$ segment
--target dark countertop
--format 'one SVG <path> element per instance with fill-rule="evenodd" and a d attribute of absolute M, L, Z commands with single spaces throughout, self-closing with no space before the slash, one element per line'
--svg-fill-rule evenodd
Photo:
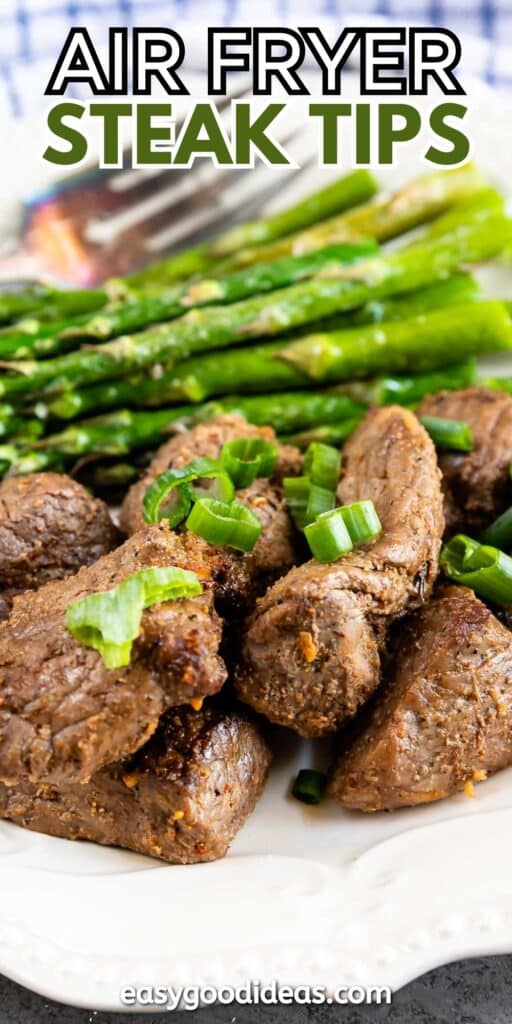
<path fill-rule="evenodd" d="M 172 1015 L 172 1020 L 178 1024 L 194 1021 L 198 1024 L 290 1024 L 364 1024 L 368 1022 L 395 1024 L 510 1024 L 512 1017 L 512 955 L 462 961 L 433 971 L 405 987 L 394 998 L 392 1005 L 379 1008 L 266 1007 L 209 1007 L 192 1015 L 189 1010 Z M 0 976 L 0 1024 L 128 1024 L 148 1024 L 161 1018 L 152 1013 L 126 1015 L 80 1010 L 47 1001 Z"/>

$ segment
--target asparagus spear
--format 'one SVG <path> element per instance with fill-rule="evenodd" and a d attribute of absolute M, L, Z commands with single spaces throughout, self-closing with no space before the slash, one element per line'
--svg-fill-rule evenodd
<path fill-rule="evenodd" d="M 282 347 L 282 342 L 273 343 L 230 351 L 208 353 L 187 360 L 155 377 L 140 375 L 102 383 L 80 390 L 64 392 L 47 405 L 39 409 L 40 415 L 66 419 L 121 405 L 132 406 L 153 406 L 176 402 L 202 402 L 214 396 L 239 392 L 265 392 L 310 385 L 308 376 L 276 357 Z"/>
<path fill-rule="evenodd" d="M 0 479 L 7 473 L 11 475 L 24 475 L 51 470 L 61 472 L 70 462 L 55 452 L 49 452 L 26 449 L 13 443 L 0 445 Z"/>
<path fill-rule="evenodd" d="M 426 229 L 423 238 L 435 238 L 460 228 L 470 221 L 474 222 L 478 220 L 483 221 L 503 212 L 505 208 L 505 200 L 501 193 L 493 188 L 485 188 L 462 200 L 442 215 L 434 220 Z"/>
<path fill-rule="evenodd" d="M 449 277 L 417 290 L 388 299 L 376 299 L 367 303 L 359 309 L 330 318 L 314 326 L 314 330 L 327 331 L 342 329 L 347 327 L 402 320 L 417 315 L 430 312 L 434 309 L 474 301 L 479 297 L 480 289 L 477 281 L 470 273 L 460 271 L 453 274 Z M 312 333 L 310 325 L 301 333 Z"/>
<path fill-rule="evenodd" d="M 68 464 L 84 455 L 117 456 L 152 446 L 169 436 L 171 432 L 209 417 L 223 411 L 237 411 L 258 425 L 272 423 L 277 431 L 286 432 L 315 423 L 320 415 L 327 422 L 358 416 L 364 407 L 344 396 L 319 392 L 285 393 L 273 396 L 232 396 L 220 402 L 206 403 L 198 407 L 187 405 L 148 411 L 121 410 L 115 413 L 82 421 L 60 432 L 48 435 L 31 450 L 18 448 L 11 472 L 34 472 L 33 466 L 42 467 L 46 455 L 58 457 L 62 464 Z"/>
<path fill-rule="evenodd" d="M 475 359 L 471 358 L 460 362 L 424 373 L 377 377 L 372 379 L 352 381 L 335 386 L 332 390 L 337 394 L 341 394 L 367 405 L 381 405 L 393 403 L 409 406 L 415 406 L 427 395 L 443 390 L 454 390 L 467 387 L 477 381 L 477 368 Z"/>
<path fill-rule="evenodd" d="M 130 463 L 124 462 L 119 462 L 105 465 L 101 464 L 93 466 L 88 476 L 87 483 L 91 485 L 94 489 L 107 489 L 122 488 L 126 487 L 139 478 L 141 471 L 135 466 Z"/>
<path fill-rule="evenodd" d="M 191 358 L 156 375 L 140 374 L 94 385 L 87 388 L 67 390 L 48 403 L 38 403 L 36 409 L 41 418 L 69 419 L 122 406 L 155 406 L 177 401 L 199 402 L 208 397 L 233 392 L 266 392 L 304 386 L 308 383 L 308 376 L 275 356 L 282 346 L 282 341 L 223 352 L 208 353 Z M 325 331 L 352 323 L 369 323 L 402 319 L 445 306 L 472 300 L 477 295 L 478 285 L 470 275 L 461 273 L 420 291 L 394 299 L 371 302 L 350 318 L 350 314 L 325 321 Z"/>
<path fill-rule="evenodd" d="M 352 400 L 340 401 L 344 397 L 331 392 L 318 390 L 267 395 L 243 396 L 231 396 L 217 401 L 216 406 L 227 412 L 240 412 L 250 422 L 260 426 L 271 424 L 278 434 L 282 435 L 321 423 L 339 425 L 346 422 L 360 419 L 366 410 L 365 406 Z"/>
<path fill-rule="evenodd" d="M 59 346 L 73 345 L 77 338 L 93 338 L 104 340 L 141 329 L 153 323 L 175 319 L 190 309 L 213 305 L 229 304 L 256 295 L 266 293 L 309 278 L 332 264 L 349 264 L 378 251 L 375 242 L 368 240 L 358 244 L 334 246 L 299 257 L 291 257 L 238 272 L 223 278 L 202 279 L 198 281 L 168 289 L 156 296 L 142 297 L 102 311 L 91 319 L 57 333 L 54 339 L 55 352 L 59 350 Z M 50 344 L 47 339 L 44 348 L 45 354 L 50 351 Z"/>
<path fill-rule="evenodd" d="M 478 355 L 512 349 L 512 327 L 509 314 L 503 303 L 496 301 L 483 301 L 472 305 L 469 317 L 467 306 L 451 307 L 399 322 L 304 337 L 282 348 L 280 355 L 316 382 L 333 382 L 380 372 L 426 372 L 452 360 L 456 362 L 473 355 Z"/>
<path fill-rule="evenodd" d="M 312 442 L 318 442 L 338 446 L 343 444 L 354 431 L 360 422 L 361 417 L 357 417 L 337 423 L 325 424 L 318 425 L 308 429 L 288 434 L 280 435 L 279 439 L 282 443 L 294 445 L 304 451 Z"/>
<path fill-rule="evenodd" d="M 444 278 L 461 263 L 486 259 L 503 249 L 512 236 L 512 223 L 504 217 L 497 217 L 482 224 L 468 225 L 453 234 L 383 256 L 377 256 L 349 266 L 333 266 L 307 281 L 273 293 L 271 297 L 260 296 L 227 306 L 192 311 L 174 322 L 157 325 L 137 334 L 40 362 L 30 361 L 12 364 L 17 372 L 6 375 L 0 382 L 0 397 L 56 393 L 120 375 L 160 363 L 169 365 L 197 352 L 228 347 L 252 338 L 276 335 L 334 313 L 356 308 L 372 300 L 410 291 Z M 461 359 L 460 349 L 453 359 Z"/>
<path fill-rule="evenodd" d="M 346 175 L 316 192 L 302 199 L 296 204 L 273 216 L 258 219 L 238 226 L 210 242 L 178 255 L 128 276 L 127 281 L 132 287 L 144 286 L 151 282 L 166 283 L 182 280 L 196 274 L 209 273 L 212 267 L 223 257 L 235 252 L 243 246 L 256 246 L 273 241 L 322 220 L 368 199 L 377 192 L 377 184 L 370 172 L 360 169 Z"/>
<path fill-rule="evenodd" d="M 0 295 L 0 322 L 4 323 L 28 315 L 36 315 L 40 321 L 48 321 L 58 319 L 63 319 L 76 315 L 90 313 L 104 305 L 109 297 L 106 291 L 101 289 L 62 289 L 50 288 L 43 285 L 36 285 L 23 290 L 15 291 L 4 290 Z"/>
<path fill-rule="evenodd" d="M 480 173 L 471 163 L 462 167 L 446 171 L 436 171 L 412 181 L 389 197 L 362 205 L 352 211 L 330 219 L 307 230 L 299 232 L 275 244 L 240 250 L 223 266 L 225 270 L 251 265 L 260 261 L 277 259 L 291 253 L 296 254 L 314 250 L 336 242 L 352 241 L 362 237 L 373 237 L 382 243 L 432 219 L 456 203 L 475 192 L 483 189 L 485 182 Z"/>

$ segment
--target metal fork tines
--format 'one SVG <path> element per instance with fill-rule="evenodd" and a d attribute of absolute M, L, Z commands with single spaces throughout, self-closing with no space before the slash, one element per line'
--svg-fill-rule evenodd
<path fill-rule="evenodd" d="M 70 176 L 47 193 L 27 203 L 20 245 L 15 253 L 0 260 L 0 276 L 43 276 L 84 285 L 96 284 L 105 278 L 125 274 L 169 253 L 197 243 L 209 235 L 256 214 L 266 202 L 277 194 L 286 202 L 286 189 L 313 162 L 312 141 L 302 131 L 302 118 L 289 116 L 277 122 L 271 137 L 292 156 L 294 163 L 268 167 L 261 162 L 250 168 L 217 168 L 207 159 L 198 160 L 190 169 L 174 168 L 83 172 Z M 230 97 L 216 104 L 226 128 L 230 117 Z"/>

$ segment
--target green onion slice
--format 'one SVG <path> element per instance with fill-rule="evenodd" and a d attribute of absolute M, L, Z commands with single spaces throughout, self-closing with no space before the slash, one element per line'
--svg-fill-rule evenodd
<path fill-rule="evenodd" d="M 304 531 L 309 546 L 314 557 L 320 562 L 324 563 L 333 561 L 352 550 L 353 544 L 340 507 L 319 516 L 316 521 L 306 526 Z"/>
<path fill-rule="evenodd" d="M 335 491 L 339 480 L 341 457 L 340 453 L 333 446 L 318 442 L 312 442 L 307 448 L 304 458 L 304 475 L 308 476 L 313 484 L 328 490 Z"/>
<path fill-rule="evenodd" d="M 234 495 L 234 485 L 226 472 L 217 461 L 205 457 L 193 461 L 181 468 L 168 470 L 159 475 L 146 490 L 143 501 L 143 518 L 148 523 L 155 523 L 167 518 L 171 527 L 175 527 L 186 518 L 193 502 L 207 494 L 222 501 L 230 501 Z M 207 488 L 203 481 L 212 481 Z"/>
<path fill-rule="evenodd" d="M 311 487 L 311 483 L 308 477 L 302 476 L 298 477 L 283 478 L 283 490 L 288 509 L 297 529 L 302 530 L 307 524 L 306 513 Z"/>
<path fill-rule="evenodd" d="M 505 550 L 512 548 L 512 506 L 503 513 L 483 532 L 481 540 L 484 544 L 489 545 Z"/>
<path fill-rule="evenodd" d="M 288 507 L 293 520 L 298 529 L 303 530 L 308 525 L 314 522 L 318 516 L 333 509 L 335 505 L 335 495 L 332 491 L 312 483 L 308 476 L 291 478 L 284 478 L 283 483 L 284 492 Z"/>
<path fill-rule="evenodd" d="M 231 440 L 223 446 L 220 456 L 220 461 L 237 489 L 244 488 L 250 485 L 255 478 L 271 476 L 277 463 L 278 453 L 276 445 L 262 438 L 251 437 Z"/>
<path fill-rule="evenodd" d="M 318 805 L 322 800 L 325 793 L 327 782 L 327 777 L 324 773 L 311 769 L 303 769 L 298 772 L 292 788 L 292 794 L 297 800 L 310 805 Z"/>
<path fill-rule="evenodd" d="M 107 668 L 111 669 L 125 667 L 130 661 L 132 644 L 139 634 L 142 610 L 154 604 L 185 597 L 194 597 L 202 592 L 202 586 L 195 573 L 175 567 L 152 567 L 135 573 L 111 590 L 89 595 L 70 604 L 66 612 L 66 627 L 77 641 L 99 652 Z"/>
<path fill-rule="evenodd" d="M 460 534 L 452 538 L 441 551 L 440 565 L 446 576 L 455 582 L 468 586 L 481 597 L 495 604 L 508 604 L 512 602 L 512 558 L 495 547 L 480 544 L 468 536 Z"/>
<path fill-rule="evenodd" d="M 372 500 L 363 500 L 352 504 L 341 506 L 341 511 L 350 536 L 354 546 L 366 543 L 376 538 L 382 531 L 382 525 Z"/>
<path fill-rule="evenodd" d="M 248 552 L 252 550 L 260 535 L 262 527 L 258 517 L 246 506 L 238 501 L 224 502 L 208 498 L 203 498 L 196 501 L 186 522 L 187 529 L 214 545 L 225 545 L 243 552 Z"/>
<path fill-rule="evenodd" d="M 333 491 L 312 483 L 310 486 L 308 500 L 305 512 L 305 525 L 309 525 L 315 521 L 319 516 L 334 509 L 335 505 L 335 495 Z"/>
<path fill-rule="evenodd" d="M 422 416 L 420 421 L 429 434 L 437 448 L 466 452 L 471 451 L 474 444 L 472 428 L 467 422 L 463 421 L 427 416 Z"/>

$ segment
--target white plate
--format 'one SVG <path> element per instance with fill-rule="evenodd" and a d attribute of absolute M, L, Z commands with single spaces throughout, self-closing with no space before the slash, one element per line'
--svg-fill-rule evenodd
<path fill-rule="evenodd" d="M 39 836 L 7 823 L 0 823 L 0 971 L 48 997 L 91 1008 L 119 1010 L 119 989 L 128 984 L 237 984 L 255 979 L 294 984 L 388 984 L 395 988 L 435 965 L 466 955 L 512 951 L 512 887 L 510 861 L 512 842 L 512 769 L 477 787 L 474 800 L 461 795 L 441 803 L 387 815 L 364 816 L 347 813 L 331 805 L 309 810 L 288 797 L 289 783 L 298 767 L 309 763 L 315 748 L 286 735 L 264 797 L 224 861 L 194 867 L 171 867 L 123 852 Z M 496 182 L 509 192 L 512 179 L 510 128 L 512 107 L 486 91 L 473 104 L 471 123 L 474 155 Z M 383 177 L 388 185 L 426 170 L 410 148 L 408 157 Z M 509 270 L 486 277 L 492 290 L 512 294 Z"/>

